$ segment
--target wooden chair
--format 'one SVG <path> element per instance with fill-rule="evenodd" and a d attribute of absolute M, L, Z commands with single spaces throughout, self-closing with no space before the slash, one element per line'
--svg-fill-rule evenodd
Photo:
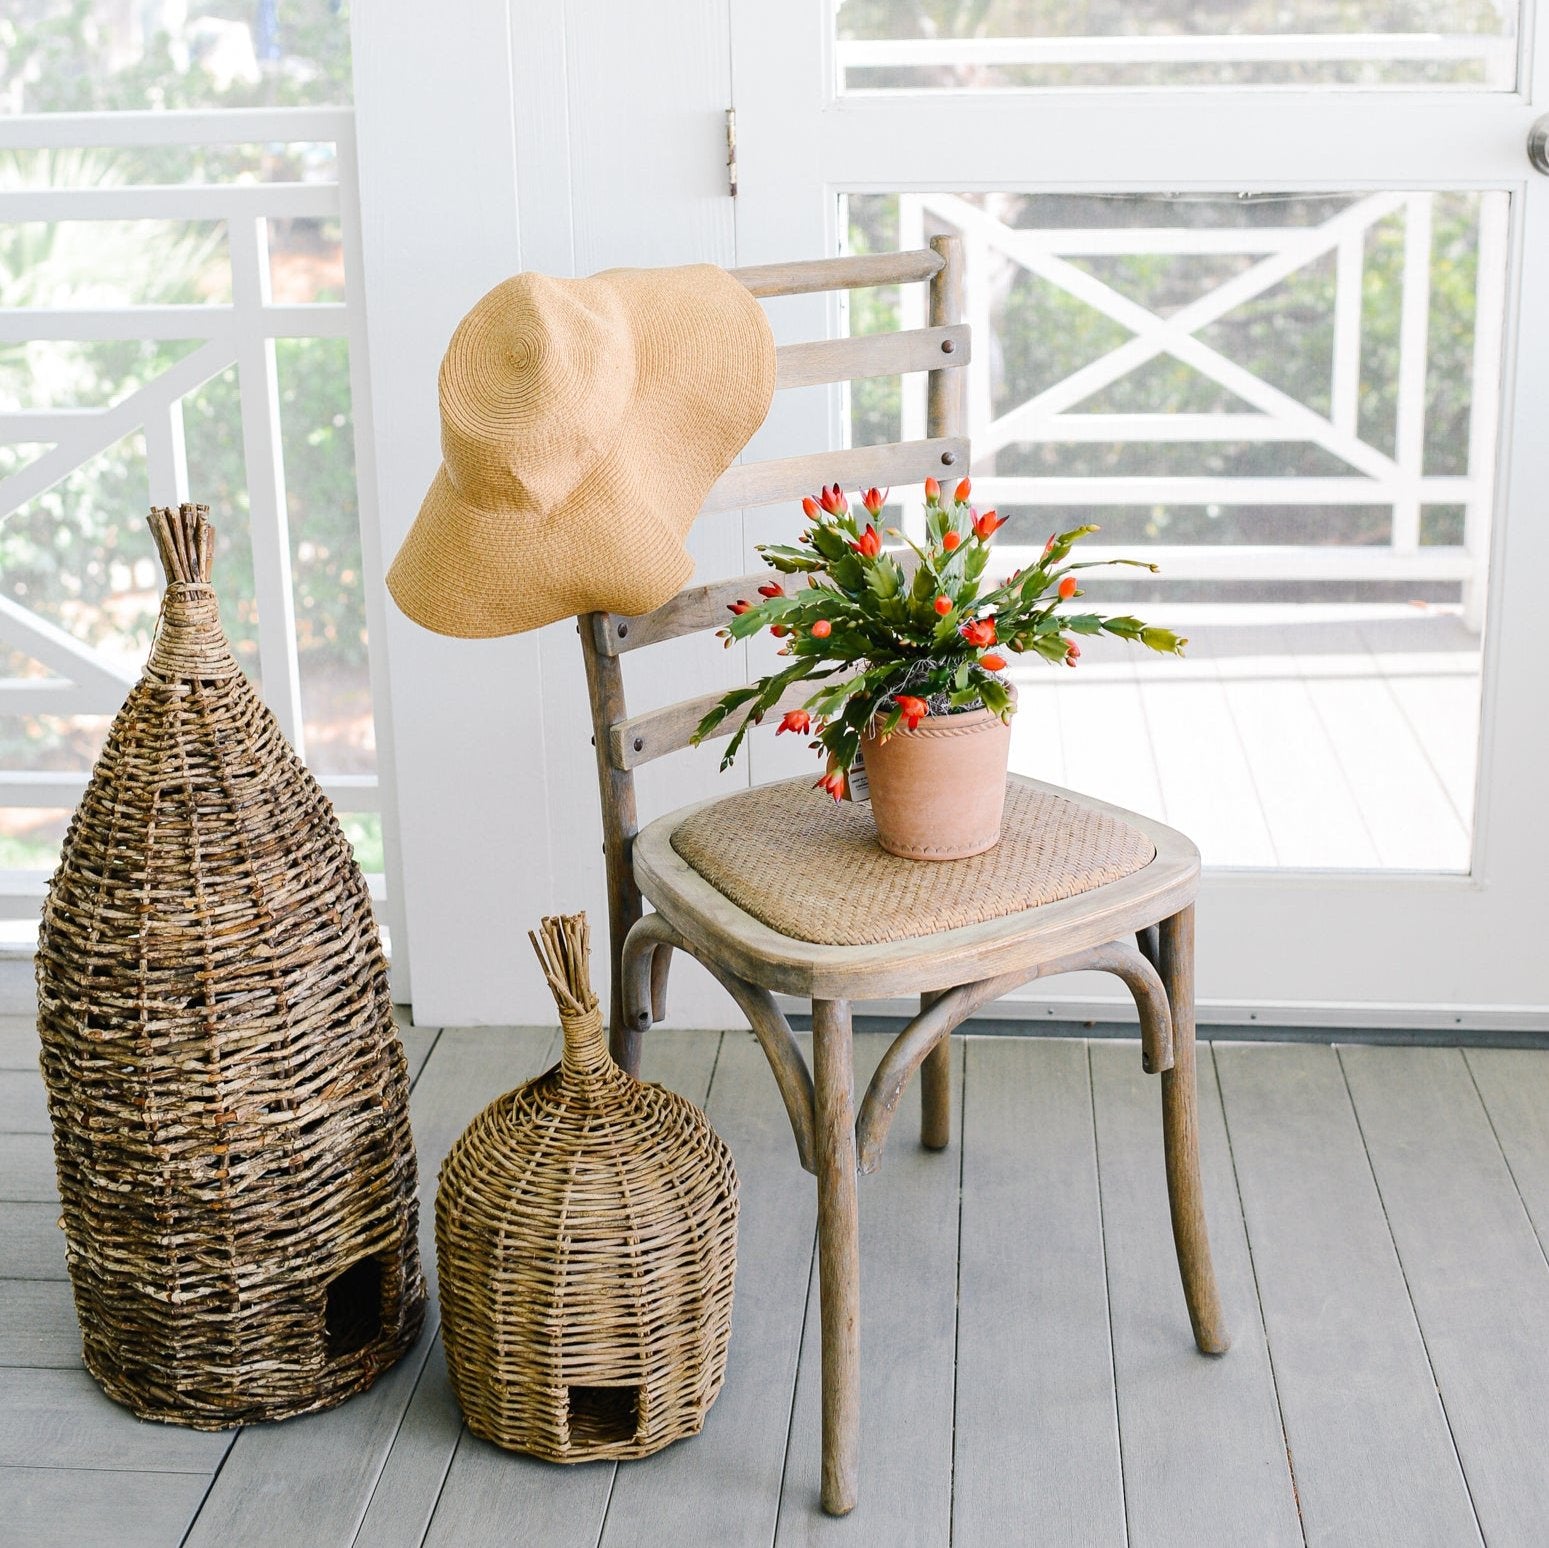
<path fill-rule="evenodd" d="M 875 1170 L 899 1096 L 916 1070 L 922 1075 L 922 1143 L 945 1148 L 950 1134 L 950 1032 L 978 1008 L 1030 980 L 1078 969 L 1116 974 L 1134 995 L 1140 1019 L 1144 1069 L 1160 1075 L 1167 1180 L 1178 1261 L 1194 1337 L 1201 1352 L 1218 1355 L 1228 1347 L 1210 1259 L 1198 1168 L 1193 995 L 1194 910 L 1200 859 L 1189 839 L 1151 820 L 1012 776 L 1018 786 L 1061 796 L 1085 817 L 1149 839 L 1155 857 L 1118 879 L 972 925 L 885 943 L 819 945 L 781 933 L 718 890 L 673 849 L 674 834 L 715 802 L 679 811 L 638 830 L 633 770 L 685 745 L 717 694 L 632 716 L 625 705 L 620 660 L 624 653 L 723 623 L 727 602 L 751 593 L 764 574 L 693 588 L 642 618 L 593 613 L 579 621 L 591 699 L 605 836 L 612 962 L 611 1046 L 620 1065 L 638 1072 L 643 1032 L 664 1015 L 668 963 L 673 949 L 694 956 L 732 995 L 764 1048 L 784 1100 L 802 1165 L 817 1175 L 823 1394 L 822 1505 L 842 1515 L 857 1503 L 859 1292 L 857 1173 Z M 969 330 L 960 323 L 962 276 L 958 239 L 939 237 L 926 250 L 743 269 L 737 275 L 757 297 L 928 282 L 929 328 L 785 346 L 778 351 L 779 388 L 929 369 L 927 440 L 737 466 L 711 492 L 706 512 L 783 502 L 836 479 L 842 486 L 899 485 L 933 474 L 957 477 L 969 467 L 959 372 L 970 356 Z M 857 1108 L 853 1088 L 851 1003 L 918 992 L 922 1010 L 894 1040 Z M 773 994 L 811 998 L 813 1025 L 812 1072 Z M 773 801 L 791 782 L 762 787 Z M 811 691 L 801 687 L 770 719 Z"/>

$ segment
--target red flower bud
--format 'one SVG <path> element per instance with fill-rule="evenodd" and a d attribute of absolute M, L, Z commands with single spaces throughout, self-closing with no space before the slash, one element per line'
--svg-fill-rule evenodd
<path fill-rule="evenodd" d="M 952 611 L 953 604 L 946 595 L 937 595 L 933 605 L 937 614 L 944 617 Z"/>
<path fill-rule="evenodd" d="M 1007 663 L 1004 657 L 990 652 L 981 657 L 979 663 L 981 667 L 990 672 L 999 672 L 1005 670 Z"/>
<path fill-rule="evenodd" d="M 924 492 L 927 502 L 934 503 L 939 500 L 940 492 L 940 486 L 937 480 L 933 477 L 928 476 L 924 482 Z"/>
<path fill-rule="evenodd" d="M 830 514 L 842 514 L 848 510 L 848 503 L 836 482 L 834 486 L 825 486 L 819 497 L 819 502 L 823 509 Z"/>
<path fill-rule="evenodd" d="M 1081 651 L 1077 642 L 1072 638 L 1067 636 L 1063 638 L 1066 646 L 1065 662 L 1068 667 L 1074 668 L 1077 664 Z"/>
<path fill-rule="evenodd" d="M 971 645 L 977 648 L 992 646 L 997 643 L 994 619 L 978 619 L 965 624 L 961 631 L 963 638 Z"/>
<path fill-rule="evenodd" d="M 790 633 L 789 627 L 781 624 L 775 624 L 770 626 L 770 633 L 777 638 L 782 638 L 786 636 Z"/>
<path fill-rule="evenodd" d="M 809 497 L 804 497 L 801 503 L 804 514 L 811 520 L 820 519 L 821 509 L 817 501 Z"/>
<path fill-rule="evenodd" d="M 753 604 L 745 599 L 740 599 L 727 605 L 728 610 L 734 614 L 739 616 L 751 610 Z"/>
<path fill-rule="evenodd" d="M 811 728 L 811 716 L 804 708 L 787 711 L 777 729 L 776 735 L 789 731 L 799 734 L 808 734 Z"/>
<path fill-rule="evenodd" d="M 1052 551 L 1055 545 L 1056 539 L 1056 534 L 1051 533 L 1045 545 L 1043 552 L 1044 557 L 1047 557 Z"/>
<path fill-rule="evenodd" d="M 1066 575 L 1060 582 L 1058 588 L 1058 595 L 1061 600 L 1070 600 L 1076 593 L 1078 589 L 1078 581 L 1074 575 Z"/>
<path fill-rule="evenodd" d="M 942 548 L 949 553 L 955 550 L 962 543 L 961 535 L 954 530 L 948 530 L 942 537 Z"/>
<path fill-rule="evenodd" d="M 971 481 L 967 478 L 963 478 L 956 487 L 954 499 L 959 504 L 965 504 L 969 500 L 971 492 Z"/>
<path fill-rule="evenodd" d="M 880 536 L 875 527 L 869 523 L 858 539 L 850 545 L 853 550 L 864 557 L 874 558 L 880 553 L 882 545 Z"/>
<path fill-rule="evenodd" d="M 1000 518 L 993 509 L 974 517 L 973 526 L 974 534 L 981 542 L 987 542 L 999 528 L 1005 524 L 1005 518 Z"/>
<path fill-rule="evenodd" d="M 811 626 L 811 634 L 814 638 L 823 639 L 828 638 L 832 631 L 832 625 L 829 619 L 819 617 Z"/>
<path fill-rule="evenodd" d="M 759 586 L 758 592 L 762 597 L 773 598 L 786 596 L 782 584 L 777 581 L 771 581 Z"/>
<path fill-rule="evenodd" d="M 873 486 L 862 494 L 862 502 L 868 513 L 874 517 L 878 515 L 886 502 L 888 492 L 882 492 Z"/>

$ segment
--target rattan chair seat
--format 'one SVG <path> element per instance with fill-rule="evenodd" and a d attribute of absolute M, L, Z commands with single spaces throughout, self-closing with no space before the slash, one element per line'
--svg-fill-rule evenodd
<path fill-rule="evenodd" d="M 803 778 L 757 787 L 695 809 L 671 833 L 671 848 L 702 878 L 746 913 L 788 938 L 822 945 L 856 946 L 905 940 L 985 922 L 1095 890 L 1144 869 L 1156 856 L 1151 837 L 1099 806 L 1063 796 L 1030 782 L 1010 780 L 1001 841 L 987 853 L 961 860 L 924 862 L 896 857 L 880 849 L 869 805 L 833 801 Z"/>

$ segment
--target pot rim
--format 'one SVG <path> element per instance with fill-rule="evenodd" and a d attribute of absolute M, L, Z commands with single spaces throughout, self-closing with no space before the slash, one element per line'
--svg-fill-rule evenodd
<path fill-rule="evenodd" d="M 939 715 L 927 714 L 913 730 L 902 723 L 890 735 L 897 736 L 942 736 L 979 729 L 989 722 L 1001 723 L 1008 731 L 1010 726 L 986 706 L 981 705 L 977 710 Z M 1007 682 L 1006 686 L 1011 697 L 1015 713 L 1018 697 L 1015 683 Z M 875 743 L 880 739 L 869 729 L 861 738 L 862 743 Z"/>

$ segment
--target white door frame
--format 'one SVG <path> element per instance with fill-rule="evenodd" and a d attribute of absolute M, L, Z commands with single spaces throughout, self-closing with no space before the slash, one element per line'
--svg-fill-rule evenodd
<path fill-rule="evenodd" d="M 1531 171 L 1524 146 L 1537 113 L 1532 82 L 1549 82 L 1549 29 L 1534 43 L 1530 14 L 1524 20 L 1519 91 L 1510 93 L 1302 90 L 1068 91 L 836 95 L 827 7 L 791 7 L 776 0 L 730 0 L 739 137 L 738 262 L 751 263 L 837 251 L 837 195 L 849 191 L 1019 189 L 1083 191 L 1506 189 L 1512 202 L 1499 472 L 1485 643 L 1483 723 L 1473 872 L 1467 876 L 1242 871 L 1207 874 L 1200 901 L 1199 980 L 1203 1009 L 1215 1020 L 1508 1028 L 1549 1027 L 1549 983 L 1543 947 L 1549 832 L 1539 797 L 1549 744 L 1535 580 L 1549 572 L 1549 523 L 1533 520 L 1534 492 L 1549 488 L 1549 440 L 1532 429 L 1549 422 L 1549 355 L 1516 343 L 1549 337 L 1549 179 Z M 761 455 L 838 441 L 837 397 L 790 411 L 761 436 Z M 1039 990 L 1002 1008 L 1024 1017 L 1073 1008 Z M 809 336 L 833 320 L 811 305 L 783 325 Z"/>

